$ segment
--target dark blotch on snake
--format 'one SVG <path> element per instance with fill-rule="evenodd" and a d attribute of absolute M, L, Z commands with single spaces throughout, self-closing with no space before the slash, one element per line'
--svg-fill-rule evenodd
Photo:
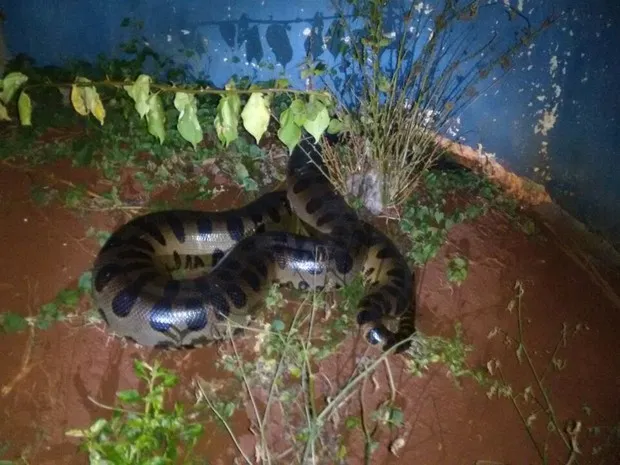
<path fill-rule="evenodd" d="M 169 212 L 166 216 L 167 221 L 170 228 L 173 232 L 175 236 L 179 243 L 184 243 L 186 238 L 185 233 L 185 229 L 182 222 L 176 214 Z"/>
<path fill-rule="evenodd" d="M 231 272 L 225 269 L 221 268 L 220 268 L 211 273 L 217 279 L 227 282 L 233 281 L 235 279 L 235 275 Z"/>
<path fill-rule="evenodd" d="M 258 292 L 261 288 L 261 280 L 259 276 L 255 273 L 250 270 L 246 269 L 240 272 L 240 278 L 244 280 L 252 289 L 254 292 Z"/>
<path fill-rule="evenodd" d="M 207 311 L 204 307 L 203 302 L 199 299 L 193 298 L 189 298 L 185 300 L 184 304 L 186 311 L 190 313 L 190 317 L 186 319 L 187 323 L 188 329 L 192 331 L 199 331 L 203 329 L 207 326 L 208 320 Z"/>
<path fill-rule="evenodd" d="M 235 307 L 239 309 L 245 306 L 247 302 L 246 296 L 241 287 L 234 283 L 230 283 L 225 286 L 225 291 L 229 298 L 232 302 Z"/>
<path fill-rule="evenodd" d="M 206 217 L 199 217 L 196 222 L 197 228 L 199 235 L 202 241 L 206 241 L 208 235 L 212 234 L 212 223 L 210 219 Z"/>
<path fill-rule="evenodd" d="M 215 249 L 212 255 L 212 266 L 216 266 L 219 261 L 223 258 L 225 254 L 222 250 L 218 249 Z"/>
<path fill-rule="evenodd" d="M 278 223 L 281 221 L 281 215 L 278 209 L 274 207 L 267 209 L 267 212 L 269 216 L 273 222 Z"/>
<path fill-rule="evenodd" d="M 153 305 L 148 314 L 149 316 L 149 325 L 155 330 L 159 332 L 167 332 L 172 326 L 176 326 L 175 315 L 171 307 L 172 303 L 171 299 L 163 298 Z"/>
<path fill-rule="evenodd" d="M 404 269 L 400 268 L 395 268 L 390 270 L 386 272 L 386 275 L 395 278 L 399 278 L 403 280 L 404 280 L 406 275 L 406 271 Z"/>
<path fill-rule="evenodd" d="M 133 308 L 144 286 L 159 276 L 158 272 L 145 272 L 138 277 L 131 285 L 123 289 L 114 296 L 112 303 L 112 310 L 115 315 L 122 318 L 128 316 Z"/>
<path fill-rule="evenodd" d="M 326 224 L 332 222 L 338 217 L 336 213 L 330 212 L 328 212 L 317 219 L 316 224 L 317 227 L 321 227 Z"/>
<path fill-rule="evenodd" d="M 323 201 L 320 197 L 315 197 L 308 201 L 305 208 L 307 213 L 312 215 L 320 209 L 321 209 L 323 205 Z"/>
<path fill-rule="evenodd" d="M 299 180 L 298 180 L 293 186 L 292 190 L 294 194 L 298 194 L 303 191 L 307 190 L 310 187 L 312 180 L 307 178 L 303 178 Z"/>
<path fill-rule="evenodd" d="M 359 311 L 356 318 L 358 325 L 366 324 L 372 322 L 377 322 L 381 319 L 382 315 L 381 311 L 376 309 L 366 310 Z"/>
<path fill-rule="evenodd" d="M 94 281 L 95 288 L 97 292 L 101 292 L 107 285 L 110 281 L 119 276 L 124 272 L 124 266 L 114 263 L 106 265 L 102 267 L 96 275 Z"/>
<path fill-rule="evenodd" d="M 231 238 L 236 241 L 240 241 L 243 237 L 245 232 L 244 227 L 243 221 L 240 217 L 235 215 L 228 216 L 226 223 L 228 232 Z"/>
<path fill-rule="evenodd" d="M 153 264 L 149 261 L 150 262 L 133 262 L 128 264 L 124 266 L 124 270 L 122 270 L 126 273 L 131 273 L 137 271 L 145 270 L 146 269 L 153 268 Z"/>
<path fill-rule="evenodd" d="M 230 314 L 230 307 L 226 298 L 222 293 L 215 291 L 209 293 L 205 296 L 204 300 L 211 308 L 215 313 L 216 318 L 221 321 Z"/>
<path fill-rule="evenodd" d="M 154 253 L 155 249 L 150 242 L 140 237 L 132 236 L 124 242 L 134 248 L 139 248 L 137 249 L 143 250 L 150 253 Z"/>
<path fill-rule="evenodd" d="M 235 271 L 241 269 L 241 263 L 237 260 L 233 259 L 229 259 L 222 263 L 220 266 L 228 270 Z"/>
<path fill-rule="evenodd" d="M 152 256 L 145 252 L 138 250 L 132 249 L 124 250 L 118 253 L 118 259 L 127 259 L 144 260 L 148 261 L 152 260 Z"/>
<path fill-rule="evenodd" d="M 395 250 L 391 247 L 384 247 L 384 248 L 377 252 L 376 257 L 380 259 L 392 258 L 396 258 L 399 256 L 398 255 Z"/>
<path fill-rule="evenodd" d="M 102 248 L 100 252 L 100 254 L 102 254 L 107 251 L 107 250 L 112 249 L 124 244 L 124 241 L 117 237 L 110 237 L 106 242 Z"/>
<path fill-rule="evenodd" d="M 264 278 L 268 278 L 268 269 L 266 265 L 262 260 L 260 257 L 254 257 L 250 259 L 249 258 L 248 262 L 251 266 L 255 268 L 258 273 Z"/>
<path fill-rule="evenodd" d="M 151 222 L 147 219 L 143 218 L 139 218 L 135 221 L 134 225 L 138 228 L 152 237 L 158 242 L 162 245 L 165 246 L 167 242 L 161 231 L 155 223 Z"/>
<path fill-rule="evenodd" d="M 193 283 L 196 290 L 201 293 L 204 294 L 209 293 L 211 289 L 211 283 L 208 276 L 201 276 L 194 279 L 193 278 Z"/>
<path fill-rule="evenodd" d="M 347 274 L 352 270 L 353 266 L 353 259 L 350 254 L 346 251 L 336 251 L 334 254 L 335 262 L 337 271 L 341 274 Z"/>
<path fill-rule="evenodd" d="M 394 286 L 388 285 L 383 287 L 383 290 L 394 297 L 397 298 L 403 297 L 401 291 L 401 290 Z"/>
<path fill-rule="evenodd" d="M 164 291 L 164 297 L 170 299 L 174 299 L 178 295 L 181 285 L 180 281 L 176 280 L 170 280 L 165 284 Z"/>

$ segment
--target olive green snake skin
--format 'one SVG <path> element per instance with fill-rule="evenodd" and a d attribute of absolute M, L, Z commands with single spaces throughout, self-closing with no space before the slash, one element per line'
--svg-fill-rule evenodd
<path fill-rule="evenodd" d="M 366 284 L 366 292 L 358 307 L 357 322 L 364 330 L 367 341 L 386 349 L 414 333 L 413 275 L 405 259 L 390 239 L 372 225 L 361 220 L 322 173 L 319 147 L 304 139 L 292 152 L 288 165 L 287 190 L 268 193 L 242 208 L 218 212 L 183 210 L 160 211 L 135 218 L 114 232 L 99 252 L 93 268 L 93 285 L 94 299 L 100 314 L 113 332 L 146 346 L 171 347 L 191 347 L 227 337 L 228 322 L 245 324 L 263 302 L 272 283 L 281 282 L 302 290 L 322 288 L 329 283 L 339 286 L 348 283 L 362 271 Z M 294 214 L 314 233 L 310 236 L 303 236 L 287 231 Z M 187 276 L 173 276 L 178 270 L 187 272 Z"/>

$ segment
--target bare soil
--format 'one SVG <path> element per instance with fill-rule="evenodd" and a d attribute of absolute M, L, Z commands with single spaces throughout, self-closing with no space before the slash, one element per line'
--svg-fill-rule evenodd
<path fill-rule="evenodd" d="M 582 423 L 577 439 L 581 453 L 573 464 L 620 464 L 620 397 L 620 309 L 585 269 L 554 238 L 543 231 L 530 237 L 513 226 L 506 214 L 494 211 L 473 222 L 455 226 L 439 255 L 416 274 L 417 328 L 425 334 L 452 337 L 455 323 L 461 323 L 466 342 L 475 348 L 469 359 L 473 366 L 485 366 L 492 358 L 501 361 L 501 372 L 516 393 L 530 386 L 538 393 L 538 386 L 525 361 L 520 363 L 515 354 L 518 347 L 509 345 L 501 334 L 489 338 L 495 327 L 517 337 L 517 311 L 507 311 L 517 280 L 523 284 L 522 312 L 525 341 L 537 371 L 548 391 L 556 416 L 562 429 L 576 420 Z M 109 335 L 102 324 L 88 325 L 78 318 L 41 330 L 1 335 L 0 398 L 0 444 L 8 447 L 2 458 L 33 464 L 87 464 L 87 455 L 77 451 L 77 440 L 64 436 L 67 429 L 88 427 L 95 419 L 111 414 L 88 399 L 112 406 L 117 390 L 139 387 L 132 369 L 132 360 L 138 357 L 150 360 L 157 358 L 180 375 L 182 383 L 178 398 L 190 403 L 192 390 L 189 382 L 196 374 L 205 379 L 227 376 L 214 368 L 218 347 L 208 347 L 185 352 L 165 352 L 136 347 Z M 548 428 L 548 417 L 536 404 L 518 402 L 523 417 L 532 421 L 531 437 L 512 401 L 506 398 L 488 398 L 486 389 L 467 377 L 457 384 L 441 365 L 433 366 L 423 377 L 412 377 L 405 371 L 403 360 L 395 355 L 390 363 L 398 400 L 405 417 L 405 428 L 392 432 L 383 428 L 376 438 L 380 444 L 372 457 L 371 464 L 542 464 L 531 439 L 548 444 L 551 463 L 569 463 L 569 451 Z M 43 207 L 32 201 L 31 188 L 36 185 L 69 182 L 89 185 L 93 193 L 102 191 L 95 172 L 61 163 L 36 169 L 15 165 L 0 165 L 0 310 L 30 316 L 65 288 L 74 287 L 81 274 L 88 270 L 100 246 L 85 234 L 88 228 L 111 230 L 129 217 L 115 212 L 76 213 L 55 202 Z M 353 327 L 351 337 L 320 366 L 322 394 L 331 396 L 352 372 L 356 358 L 367 350 Z M 389 380 L 383 365 L 365 385 L 362 397 L 357 396 L 340 412 L 342 417 L 359 412 L 362 403 L 367 415 L 388 393 Z M 213 464 L 231 464 L 236 451 L 222 427 L 211 423 L 198 449 Z M 469 274 L 460 287 L 446 280 L 446 259 L 456 251 L 469 259 Z M 244 449 L 252 455 L 255 443 L 247 415 L 242 410 L 233 416 L 233 425 Z M 213 200 L 199 205 L 207 209 L 227 209 L 245 202 L 237 190 L 227 189 Z M 348 432 L 348 463 L 363 463 L 363 435 L 358 431 Z M 557 358 L 563 369 L 557 369 L 549 362 L 559 343 Z M 405 445 L 393 453 L 388 448 L 399 437 Z"/>

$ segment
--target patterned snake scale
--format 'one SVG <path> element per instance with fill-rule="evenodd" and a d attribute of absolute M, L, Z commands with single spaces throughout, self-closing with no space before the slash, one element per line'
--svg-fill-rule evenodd
<path fill-rule="evenodd" d="M 413 275 L 404 258 L 390 239 L 373 226 L 359 219 L 324 175 L 318 146 L 305 139 L 293 150 L 288 164 L 287 190 L 268 193 L 241 208 L 218 212 L 179 210 L 160 211 L 135 218 L 114 232 L 97 255 L 93 270 L 93 297 L 101 315 L 111 331 L 142 345 L 173 348 L 198 346 L 227 336 L 228 322 L 246 325 L 255 309 L 263 302 L 272 283 L 279 282 L 302 290 L 323 288 L 330 282 L 338 288 L 362 272 L 366 281 L 366 293 L 359 304 L 357 319 L 368 342 L 387 349 L 414 332 Z M 294 214 L 314 233 L 309 237 L 289 232 Z M 185 276 L 177 277 L 174 272 L 184 272 Z"/>

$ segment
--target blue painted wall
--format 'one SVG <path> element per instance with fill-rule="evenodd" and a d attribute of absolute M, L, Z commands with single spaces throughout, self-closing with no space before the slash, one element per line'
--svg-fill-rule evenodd
<path fill-rule="evenodd" d="M 535 19 L 540 19 L 552 10 L 563 15 L 559 21 L 515 60 L 513 71 L 495 83 L 490 75 L 490 88 L 466 108 L 451 128 L 454 136 L 475 147 L 481 144 L 484 151 L 493 154 L 514 171 L 544 182 L 554 198 L 566 209 L 593 229 L 602 232 L 620 247 L 620 157 L 616 156 L 620 141 L 619 116 L 620 112 L 620 2 L 608 0 L 557 0 L 550 2 L 539 0 L 504 0 Z M 323 43 L 334 14 L 330 0 L 223 0 L 210 2 L 203 0 L 63 0 L 0 0 L 0 6 L 6 17 L 4 28 L 8 47 L 12 54 L 23 52 L 35 58 L 38 64 L 61 64 L 69 59 L 94 59 L 100 52 L 110 56 L 118 55 L 118 43 L 129 38 L 129 31 L 119 25 L 125 16 L 145 21 L 144 36 L 154 50 L 182 57 L 180 50 L 191 49 L 199 54 L 186 60 L 194 77 L 208 77 L 220 86 L 233 74 L 264 78 L 287 75 L 297 87 L 303 87 L 298 68 L 308 49 L 332 65 L 333 57 Z M 507 24 L 505 13 L 485 12 L 477 32 L 481 41 L 494 32 L 510 35 L 519 22 Z M 437 1 L 433 0 L 421 4 L 422 12 Z"/>

